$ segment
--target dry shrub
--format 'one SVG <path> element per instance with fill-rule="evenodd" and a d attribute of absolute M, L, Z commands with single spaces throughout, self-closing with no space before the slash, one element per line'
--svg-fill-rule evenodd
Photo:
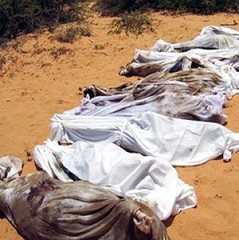
<path fill-rule="evenodd" d="M 125 13 L 119 18 L 113 20 L 111 24 L 111 30 L 108 32 L 111 33 L 120 34 L 123 30 L 127 35 L 130 33 L 135 35 L 139 35 L 145 32 L 146 31 L 154 31 L 153 27 L 152 26 L 152 19 L 145 15 L 140 12 L 136 11 L 137 12 Z"/>

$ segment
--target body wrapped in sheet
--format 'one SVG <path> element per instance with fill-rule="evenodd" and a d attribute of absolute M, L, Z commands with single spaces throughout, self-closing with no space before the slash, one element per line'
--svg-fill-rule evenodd
<path fill-rule="evenodd" d="M 79 181 L 68 183 L 63 183 L 60 181 L 52 178 L 45 172 L 39 171 L 26 176 L 10 180 L 6 179 L 0 179 L 0 211 L 4 214 L 17 230 L 19 234 L 27 240 L 68 240 L 99 239 L 113 239 L 118 240 L 149 239 L 168 240 L 169 238 L 166 232 L 166 228 L 149 207 L 143 203 L 118 196 L 109 191 L 85 181 Z M 0 169 L 1 167 L 1 158 L 0 160 Z"/>

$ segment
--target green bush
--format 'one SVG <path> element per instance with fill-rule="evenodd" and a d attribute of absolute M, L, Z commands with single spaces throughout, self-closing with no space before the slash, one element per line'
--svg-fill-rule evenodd
<path fill-rule="evenodd" d="M 70 27 L 65 30 L 57 34 L 56 33 L 55 39 L 60 42 L 65 43 L 73 43 L 78 37 L 85 36 L 90 36 L 92 35 L 89 29 L 81 27 Z"/>
<path fill-rule="evenodd" d="M 100 12 L 104 15 L 109 15 L 114 16 L 125 11 L 130 11 L 132 6 L 132 4 L 130 0 L 98 0 L 97 3 L 98 8 Z"/>
<path fill-rule="evenodd" d="M 187 12 L 197 13 L 204 14 L 209 14 L 217 12 L 229 11 L 233 11 L 238 12 L 239 8 L 239 0 L 120 0 L 99 0 L 97 1 L 100 11 L 104 14 L 117 15 L 122 13 L 126 11 L 131 11 L 148 9 L 148 8 L 156 10 L 181 10 Z"/>
<path fill-rule="evenodd" d="M 109 33 L 113 33 L 120 34 L 123 30 L 127 35 L 130 33 L 135 35 L 139 35 L 143 33 L 148 30 L 153 31 L 154 31 L 153 27 L 152 26 L 152 20 L 144 14 L 143 14 L 140 12 L 135 11 L 135 12 L 128 13 L 124 13 L 119 19 L 114 19 L 111 24 L 111 29 Z"/>
<path fill-rule="evenodd" d="M 81 21 L 85 19 L 84 11 L 82 11 L 82 5 L 80 0 L 15 0 L 0 0 L 0 38 L 12 38 L 21 33 L 26 33 L 31 32 L 39 28 L 44 27 L 51 27 L 55 26 L 60 23 L 65 23 L 75 21 Z"/>

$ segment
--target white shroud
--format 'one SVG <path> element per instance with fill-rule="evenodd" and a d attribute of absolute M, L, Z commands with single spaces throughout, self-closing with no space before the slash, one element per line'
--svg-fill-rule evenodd
<path fill-rule="evenodd" d="M 46 141 L 44 145 L 35 146 L 34 152 L 36 164 L 41 168 L 45 170 L 52 176 L 64 181 L 72 181 L 72 174 L 77 177 L 107 188 L 121 195 L 130 197 L 147 202 L 161 219 L 167 219 L 170 215 L 174 215 L 182 210 L 196 206 L 197 202 L 194 188 L 181 181 L 172 165 L 183 166 L 198 165 L 222 155 L 225 160 L 230 160 L 232 154 L 239 150 L 239 134 L 233 132 L 219 124 L 206 122 L 185 120 L 168 117 L 151 112 L 147 112 L 128 118 L 110 116 L 106 117 L 93 116 L 55 115 L 52 119 L 52 137 Z M 67 141 L 73 143 L 69 146 L 59 145 L 58 141 Z"/>

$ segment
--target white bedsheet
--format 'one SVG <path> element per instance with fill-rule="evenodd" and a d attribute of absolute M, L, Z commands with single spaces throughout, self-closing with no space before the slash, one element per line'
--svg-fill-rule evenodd
<path fill-rule="evenodd" d="M 239 134 L 233 132 L 220 124 L 208 122 L 185 120 L 161 115 L 155 112 L 149 111 L 162 106 L 152 104 L 151 95 L 144 106 L 140 106 L 146 99 L 141 99 L 134 103 L 124 102 L 119 104 L 107 105 L 104 109 L 96 108 L 92 109 L 93 105 L 86 101 L 82 103 L 83 108 L 88 111 L 86 115 L 76 115 L 77 108 L 67 111 L 62 114 L 55 114 L 52 119 L 51 136 L 43 145 L 36 146 L 34 150 L 35 161 L 38 166 L 46 171 L 52 176 L 64 181 L 72 181 L 76 178 L 86 180 L 118 193 L 119 194 L 147 202 L 159 217 L 163 220 L 178 213 L 182 210 L 196 206 L 197 202 L 194 188 L 183 182 L 178 176 L 173 166 L 189 166 L 202 164 L 217 157 L 222 156 L 225 161 L 229 161 L 234 153 L 239 150 Z M 176 44 L 170 44 L 160 40 L 148 51 L 137 50 L 131 70 L 145 64 L 158 62 L 160 70 L 170 71 L 177 61 L 182 61 L 183 71 L 191 66 L 194 62 L 218 75 L 218 83 L 214 90 L 229 97 L 239 92 L 238 71 L 239 67 L 238 58 L 239 35 L 237 31 L 221 27 L 210 26 L 203 29 L 200 35 L 194 40 Z M 121 98 L 126 95 L 121 95 L 93 98 L 91 103 L 104 99 L 109 100 Z M 129 112 L 113 116 L 116 110 L 121 110 L 126 107 L 131 107 Z M 58 142 L 68 142 L 73 144 L 69 146 L 59 145 Z M 202 116 L 206 116 L 206 107 L 201 109 Z M 125 75 L 131 68 L 122 70 Z M 180 49 L 189 51 L 179 53 Z M 175 104 L 176 111 L 178 106 Z"/>
<path fill-rule="evenodd" d="M 62 141 L 67 140 L 68 142 L 85 141 L 96 142 L 103 141 L 114 142 L 123 148 L 132 152 L 136 152 L 146 156 L 154 156 L 163 161 L 167 161 L 176 166 L 188 166 L 201 164 L 222 155 L 225 161 L 230 160 L 233 153 L 239 150 L 239 134 L 233 132 L 227 128 L 219 124 L 215 123 L 178 119 L 165 116 L 152 112 L 145 112 L 128 118 L 109 116 L 105 117 L 97 116 L 80 116 L 63 114 L 54 115 L 52 119 L 52 129 L 51 140 L 56 141 Z"/>
<path fill-rule="evenodd" d="M 133 198 L 147 203 L 154 211 L 160 219 L 166 219 L 171 215 L 175 215 L 182 210 L 196 206 L 197 201 L 194 188 L 183 182 L 178 176 L 176 171 L 169 162 L 150 156 L 143 156 L 137 153 L 129 153 L 120 147 L 113 143 L 99 142 L 95 143 L 83 141 L 77 142 L 69 146 L 61 146 L 54 142 L 48 140 L 45 145 L 37 146 L 34 151 L 37 165 L 49 173 L 52 177 L 56 177 L 64 181 L 72 181 L 63 170 L 65 168 L 80 179 L 89 181 L 115 192 L 120 195 Z M 52 157 L 46 159 L 47 155 Z M 61 163 L 64 167 L 62 169 Z"/>
<path fill-rule="evenodd" d="M 129 118 L 108 116 L 109 117 L 66 115 L 68 114 L 56 115 L 52 118 L 52 130 L 51 139 L 46 140 L 45 144 L 36 146 L 34 150 L 35 161 L 38 166 L 46 171 L 52 176 L 64 181 L 71 181 L 72 174 L 80 179 L 84 179 L 113 191 L 121 195 L 130 197 L 147 202 L 150 206 L 161 219 L 167 219 L 170 215 L 174 215 L 185 209 L 196 206 L 197 202 L 195 191 L 193 187 L 186 184 L 179 178 L 173 166 L 181 166 L 198 165 L 222 155 L 225 160 L 229 160 L 232 154 L 239 150 L 239 134 L 231 131 L 220 124 L 171 118 L 151 112 L 146 112 Z M 69 146 L 59 145 L 57 141 L 67 141 L 73 144 Z"/>

